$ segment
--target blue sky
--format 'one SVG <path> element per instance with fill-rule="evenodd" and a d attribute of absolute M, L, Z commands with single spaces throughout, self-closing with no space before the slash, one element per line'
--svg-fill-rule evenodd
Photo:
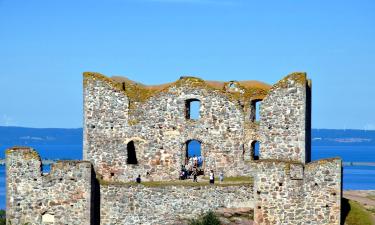
<path fill-rule="evenodd" d="M 266 1 L 234 0 L 63 0 L 0 0 L 0 125 L 13 125 L 35 127 L 82 127 L 82 71 L 95 71 L 110 75 L 122 75 L 147 84 L 157 84 L 176 80 L 182 75 L 192 75 L 212 80 L 260 80 L 272 84 L 293 71 L 306 71 L 313 81 L 313 128 L 342 128 L 375 129 L 375 12 L 375 2 L 371 0 L 348 1 L 322 0 L 307 1 L 285 0 Z"/>

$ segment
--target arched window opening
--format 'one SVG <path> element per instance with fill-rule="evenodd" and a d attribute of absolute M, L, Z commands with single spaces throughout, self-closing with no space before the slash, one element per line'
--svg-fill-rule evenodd
<path fill-rule="evenodd" d="M 261 102 L 263 101 L 259 100 L 254 100 L 252 101 L 251 102 L 250 115 L 250 119 L 252 122 L 256 122 L 260 120 L 260 112 Z"/>
<path fill-rule="evenodd" d="M 138 164 L 138 161 L 137 160 L 135 148 L 134 141 L 130 141 L 127 145 L 127 156 L 128 154 L 127 160 L 127 164 Z"/>
<path fill-rule="evenodd" d="M 188 99 L 190 100 L 186 100 L 186 117 L 187 119 L 191 119 L 196 120 L 200 118 L 200 101 L 196 99 Z"/>
<path fill-rule="evenodd" d="M 251 147 L 252 159 L 255 160 L 259 160 L 260 144 L 258 141 L 254 141 L 251 143 Z"/>
<path fill-rule="evenodd" d="M 42 172 L 43 174 L 47 174 L 50 173 L 51 169 L 51 164 L 42 164 Z"/>
<path fill-rule="evenodd" d="M 203 158 L 201 152 L 201 142 L 197 140 L 190 140 L 186 142 L 186 153 L 185 158 L 186 156 L 185 164 L 191 167 L 195 167 L 194 166 L 198 167 L 202 167 L 203 163 Z"/>

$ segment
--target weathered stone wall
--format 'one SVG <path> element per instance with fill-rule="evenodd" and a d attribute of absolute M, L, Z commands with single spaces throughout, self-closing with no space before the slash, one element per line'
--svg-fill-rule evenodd
<path fill-rule="evenodd" d="M 341 195 L 341 159 L 329 159 L 327 160 L 322 160 L 307 164 L 270 160 L 260 161 L 258 164 L 258 171 L 254 183 L 254 192 L 255 206 L 254 210 L 255 224 L 260 225 L 296 225 L 300 224 L 333 225 L 340 225 Z"/>
<path fill-rule="evenodd" d="M 176 186 L 172 186 L 148 187 L 141 185 L 121 186 L 112 185 L 101 187 L 101 225 L 132 224 L 148 224 L 152 225 L 177 224 L 184 220 L 191 219 L 195 219 L 204 212 L 221 208 L 230 208 L 253 207 L 253 188 L 251 185 L 215 186 L 200 186 L 196 187 Z"/>
<path fill-rule="evenodd" d="M 341 160 L 333 159 L 309 163 L 311 154 L 310 132 L 311 124 L 311 84 L 303 73 L 294 73 L 281 80 L 271 88 L 250 82 L 213 82 L 191 77 L 183 77 L 176 82 L 159 86 L 145 86 L 120 77 L 111 79 L 97 73 L 84 73 L 84 158 L 87 162 L 68 161 L 55 164 L 48 175 L 41 174 L 41 160 L 34 150 L 27 148 L 14 148 L 7 151 L 7 219 L 14 224 L 91 224 L 175 224 L 180 220 L 195 218 L 201 213 L 223 207 L 250 207 L 255 200 L 255 221 L 257 225 L 294 224 L 339 225 L 342 189 L 341 178 Z M 185 163 L 186 145 L 189 140 L 198 140 L 201 144 L 201 151 L 204 158 L 203 168 L 206 173 L 212 169 L 215 173 L 224 172 L 225 177 L 255 176 L 254 187 L 247 183 L 235 183 L 216 185 L 201 185 L 177 182 L 181 165 Z M 187 118 L 187 103 L 191 100 L 200 100 L 200 118 L 196 120 Z M 128 150 L 132 149 L 130 143 L 134 143 L 136 163 L 129 163 Z M 255 160 L 253 142 L 260 141 L 260 160 Z M 262 100 L 259 121 L 255 121 L 255 102 Z M 128 182 L 139 175 L 143 180 L 152 182 L 137 185 Z"/>
<path fill-rule="evenodd" d="M 90 206 L 91 202 L 91 178 L 92 167 L 89 162 L 67 161 L 57 163 L 53 165 L 49 174 L 42 174 L 41 169 L 41 161 L 39 156 L 32 148 L 14 148 L 7 150 L 6 166 L 7 168 L 7 191 L 6 195 L 7 201 L 7 223 L 16 224 L 28 224 L 32 225 L 53 224 L 88 225 L 92 223 L 91 222 Z"/>
<path fill-rule="evenodd" d="M 128 181 L 135 178 L 139 173 L 145 180 L 172 180 L 178 178 L 179 169 L 184 162 L 186 151 L 186 142 L 193 139 L 201 142 L 201 152 L 205 159 L 203 167 L 206 172 L 212 169 L 217 173 L 224 171 L 226 176 L 234 176 L 243 175 L 243 168 L 249 166 L 245 162 L 246 149 L 250 148 L 251 141 L 256 135 L 253 131 L 258 127 L 247 115 L 250 108 L 250 99 L 245 98 L 246 90 L 239 86 L 230 90 L 225 90 L 210 86 L 202 80 L 195 78 L 185 77 L 149 96 L 146 94 L 152 90 L 144 88 L 138 91 L 136 84 L 128 83 L 119 84 L 101 75 L 88 73 L 84 78 L 84 107 L 85 111 L 84 142 L 84 159 L 92 162 L 97 173 L 101 174 L 105 180 L 118 181 Z M 186 102 L 190 99 L 200 100 L 200 118 L 196 120 L 186 119 Z M 130 141 L 134 141 L 138 165 L 127 164 L 127 145 Z M 133 93 L 129 93 L 128 89 L 132 89 Z M 143 95 L 147 96 L 140 100 Z"/>
<path fill-rule="evenodd" d="M 288 76 L 280 81 L 272 87 L 269 93 L 262 102 L 260 113 L 261 114 L 260 127 L 261 142 L 260 151 L 260 159 L 275 159 L 296 161 L 304 163 L 309 161 L 309 146 L 306 146 L 306 142 L 310 137 L 308 128 L 309 126 L 308 120 L 311 120 L 311 103 L 308 98 L 309 94 L 308 81 L 305 74 L 301 73 L 296 73 Z"/>

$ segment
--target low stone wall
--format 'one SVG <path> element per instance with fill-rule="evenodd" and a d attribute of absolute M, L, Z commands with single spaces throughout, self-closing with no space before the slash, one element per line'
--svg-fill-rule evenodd
<path fill-rule="evenodd" d="M 255 204 L 254 211 L 255 225 L 282 225 L 308 224 L 331 225 L 340 225 L 341 195 L 341 159 L 330 159 L 316 161 L 305 165 L 300 163 L 294 162 L 272 161 L 260 161 L 258 167 L 259 170 L 255 178 L 254 185 Z"/>
<path fill-rule="evenodd" d="M 53 164 L 49 174 L 43 175 L 41 171 L 41 161 L 39 156 L 32 148 L 13 148 L 6 151 L 7 157 L 6 161 L 7 171 L 7 196 L 7 223 L 16 224 L 27 224 L 31 225 L 52 224 L 87 225 L 91 225 L 91 193 L 92 167 L 89 162 L 79 161 L 66 161 Z"/>
<path fill-rule="evenodd" d="M 129 224 L 176 224 L 180 221 L 196 218 L 201 214 L 210 210 L 215 210 L 219 208 L 228 208 L 253 207 L 253 186 L 249 184 L 247 185 L 221 186 L 211 185 L 193 187 L 183 186 L 175 186 L 149 187 L 141 185 L 129 185 L 123 186 L 117 185 L 102 185 L 100 190 L 101 198 L 101 225 Z"/>

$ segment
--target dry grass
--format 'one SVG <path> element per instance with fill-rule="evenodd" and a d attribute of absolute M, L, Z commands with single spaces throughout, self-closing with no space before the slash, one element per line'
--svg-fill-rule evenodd
<path fill-rule="evenodd" d="M 101 185 L 107 185 L 128 186 L 141 185 L 147 187 L 159 187 L 178 186 L 195 187 L 210 186 L 210 185 L 207 178 L 202 178 L 201 180 L 197 182 L 193 182 L 192 180 L 184 180 L 162 181 L 144 181 L 139 184 L 135 182 L 126 182 L 106 181 L 99 179 L 98 180 Z M 253 185 L 253 179 L 250 177 L 228 177 L 226 178 L 225 178 L 224 182 L 220 183 L 217 179 L 214 179 L 218 181 L 213 185 L 216 186 L 226 187 L 229 186 L 236 186 Z"/>
<path fill-rule="evenodd" d="M 349 200 L 350 208 L 350 210 L 345 220 L 345 224 L 348 225 L 373 225 L 373 222 L 371 213 L 365 209 L 362 205 L 355 201 L 351 200 Z"/>

